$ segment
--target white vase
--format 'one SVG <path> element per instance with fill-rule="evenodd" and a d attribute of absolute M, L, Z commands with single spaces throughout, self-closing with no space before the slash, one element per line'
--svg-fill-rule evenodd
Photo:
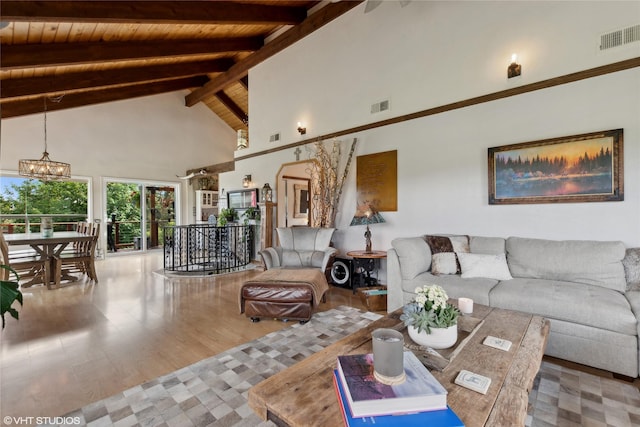
<path fill-rule="evenodd" d="M 408 332 L 411 339 L 417 344 L 435 349 L 444 349 L 453 346 L 457 340 L 457 324 L 447 328 L 430 328 L 431 333 L 427 333 L 426 331 L 418 332 L 417 328 L 408 325 Z"/>

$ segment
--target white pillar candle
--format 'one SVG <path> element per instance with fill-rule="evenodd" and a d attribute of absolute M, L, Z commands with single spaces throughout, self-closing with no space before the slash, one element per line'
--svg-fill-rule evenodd
<path fill-rule="evenodd" d="M 473 312 L 473 300 L 469 298 L 459 298 L 458 301 L 458 307 L 460 311 L 463 315 L 472 314 Z"/>

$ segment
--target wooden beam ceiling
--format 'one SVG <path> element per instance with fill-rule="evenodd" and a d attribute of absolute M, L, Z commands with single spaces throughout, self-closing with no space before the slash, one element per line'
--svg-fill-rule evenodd
<path fill-rule="evenodd" d="M 150 0 L 138 1 L 75 1 L 0 0 L 0 21 L 7 25 L 0 26 L 0 105 L 3 118 L 43 112 L 43 97 L 51 98 L 62 94 L 64 101 L 50 107 L 56 110 L 189 88 L 195 90 L 185 101 L 190 106 L 201 101 L 233 129 L 248 129 L 248 70 L 360 4 L 363 0 L 327 2 L 316 0 L 263 0 L 179 1 Z"/>
<path fill-rule="evenodd" d="M 216 92 L 216 96 L 222 104 L 223 104 L 240 120 L 246 125 L 248 125 L 248 117 L 247 113 L 242 110 L 231 98 L 222 91 Z"/>
<path fill-rule="evenodd" d="M 44 93 L 52 93 L 99 87 L 128 84 L 200 75 L 225 71 L 232 65 L 233 60 L 226 58 L 212 60 L 140 67 L 130 67 L 106 70 L 99 73 L 91 72 L 77 72 L 55 76 L 32 77 L 19 79 L 8 80 L 2 83 L 0 94 L 1 99 L 25 96 L 34 96 Z"/>
<path fill-rule="evenodd" d="M 3 0 L 0 4 L 0 12 L 4 21 L 23 21 L 46 22 L 58 21 L 79 22 L 144 23 L 191 24 L 242 24 L 247 23 L 260 24 L 264 23 L 284 25 L 301 23 L 308 14 L 305 7 L 280 6 L 222 1 L 87 1 L 83 2 L 73 1 L 13 1 Z"/>
<path fill-rule="evenodd" d="M 205 54 L 223 53 L 241 51 L 255 51 L 263 45 L 262 38 L 250 37 L 248 38 L 226 38 L 214 40 L 176 40 L 150 41 L 77 43 L 69 44 L 53 44 L 7 45 L 2 47 L 0 69 L 7 70 L 29 67 L 41 67 L 116 61 Z"/>
<path fill-rule="evenodd" d="M 64 109 L 96 104 L 176 91 L 202 86 L 206 82 L 207 78 L 202 76 L 197 76 L 178 79 L 127 86 L 117 88 L 101 89 L 85 92 L 81 92 L 69 93 L 65 95 L 60 103 L 52 103 L 47 105 L 47 111 L 55 111 Z M 43 112 L 44 106 L 42 98 L 34 98 L 29 100 L 13 101 L 7 101 L 0 104 L 0 116 L 2 119 Z"/>

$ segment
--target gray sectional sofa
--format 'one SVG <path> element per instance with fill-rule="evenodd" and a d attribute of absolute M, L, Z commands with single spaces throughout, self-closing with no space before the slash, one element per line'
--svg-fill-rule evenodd
<path fill-rule="evenodd" d="M 449 251 L 435 246 L 429 235 L 395 239 L 387 255 L 388 311 L 393 311 L 413 299 L 415 287 L 427 284 L 440 284 L 451 298 L 468 297 L 480 304 L 538 314 L 550 320 L 551 328 L 545 354 L 636 378 L 640 371 L 640 283 L 635 283 L 630 277 L 638 274 L 639 265 L 629 265 L 629 251 L 622 242 L 588 241 L 558 241 L 515 237 L 447 236 L 440 235 L 435 239 L 448 238 L 454 243 Z M 444 265 L 454 259 L 455 265 Z"/>

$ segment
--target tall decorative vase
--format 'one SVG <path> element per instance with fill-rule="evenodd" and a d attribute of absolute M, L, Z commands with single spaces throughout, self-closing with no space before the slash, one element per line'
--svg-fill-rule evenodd
<path fill-rule="evenodd" d="M 408 332 L 411 339 L 417 344 L 435 349 L 444 349 L 453 346 L 457 340 L 457 324 L 447 328 L 431 328 L 431 334 L 424 331 L 418 332 L 417 328 L 408 325 Z"/>

